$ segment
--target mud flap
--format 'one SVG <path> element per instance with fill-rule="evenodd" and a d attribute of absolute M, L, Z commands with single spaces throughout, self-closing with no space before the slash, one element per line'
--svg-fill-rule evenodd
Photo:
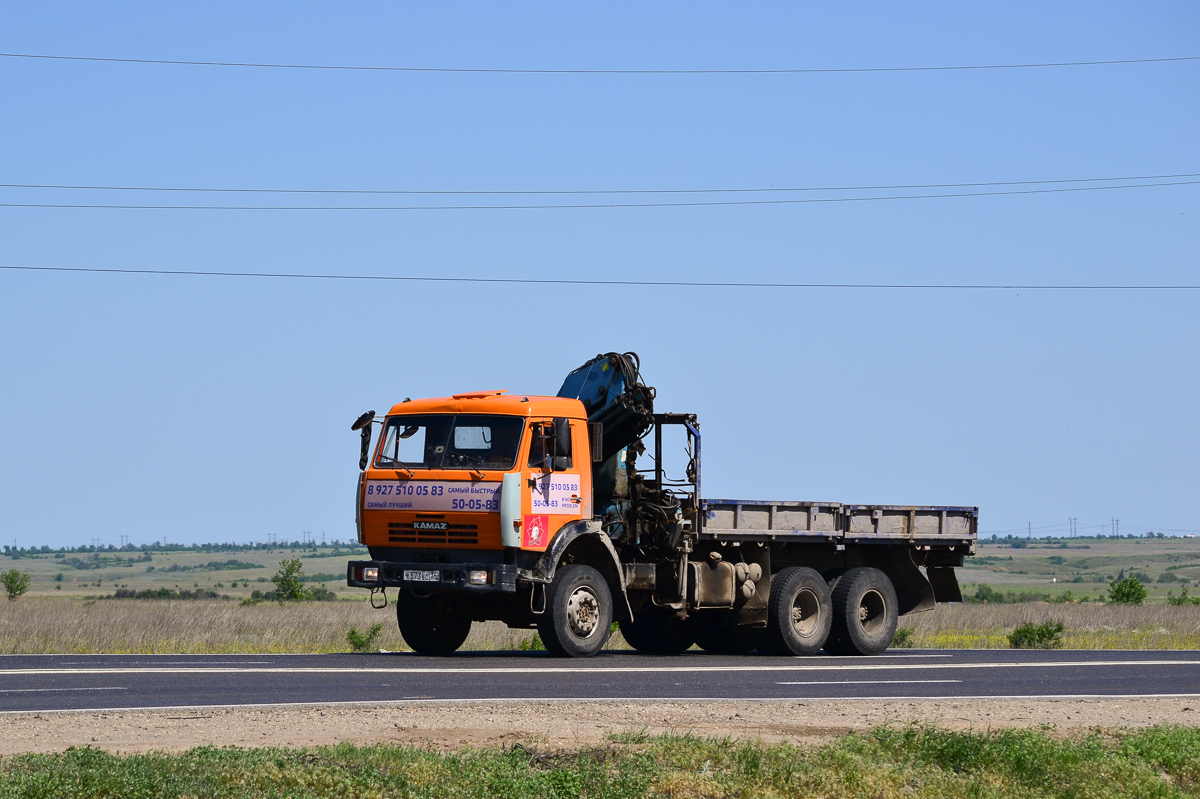
<path fill-rule="evenodd" d="M 954 568 L 948 567 L 930 567 L 926 569 L 928 578 L 932 586 L 936 602 L 962 602 L 963 598 Z"/>
<path fill-rule="evenodd" d="M 936 606 L 935 592 L 929 580 L 913 560 L 914 550 L 907 549 L 907 555 L 895 559 L 885 571 L 893 582 L 899 604 L 898 611 L 900 615 L 931 610 Z"/>

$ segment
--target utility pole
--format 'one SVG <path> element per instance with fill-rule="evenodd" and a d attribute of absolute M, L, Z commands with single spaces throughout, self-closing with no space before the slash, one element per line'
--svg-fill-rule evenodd
<path fill-rule="evenodd" d="M 1031 538 L 1031 522 L 1027 522 L 1027 538 Z"/>

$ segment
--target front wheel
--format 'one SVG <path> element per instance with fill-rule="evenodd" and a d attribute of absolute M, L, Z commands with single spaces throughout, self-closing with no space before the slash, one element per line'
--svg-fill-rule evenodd
<path fill-rule="evenodd" d="M 898 600 L 894 587 L 886 574 L 876 568 L 861 567 L 851 569 L 839 578 L 832 593 L 834 613 L 832 631 L 826 648 L 832 655 L 877 655 L 885 651 L 892 642 L 898 623 Z"/>
<path fill-rule="evenodd" d="M 400 633 L 407 644 L 417 653 L 442 656 L 452 654 L 465 642 L 471 627 L 471 620 L 454 616 L 447 600 L 436 596 L 418 598 L 408 591 L 401 589 L 396 599 L 397 617 Z"/>
<path fill-rule="evenodd" d="M 613 614 L 613 600 L 608 584 L 596 569 L 585 565 L 572 564 L 559 567 L 551 584 L 547 587 L 545 610 L 538 620 L 539 634 L 548 651 L 562 657 L 590 657 L 598 653 L 609 639 Z"/>

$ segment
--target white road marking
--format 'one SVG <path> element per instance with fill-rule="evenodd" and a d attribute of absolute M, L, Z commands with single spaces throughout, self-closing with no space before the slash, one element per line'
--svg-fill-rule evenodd
<path fill-rule="evenodd" d="M 74 692 L 91 691 L 114 691 L 129 690 L 125 687 L 81 687 L 77 688 L 36 688 L 14 689 L 0 689 L 0 694 L 17 693 L 48 692 L 53 692 L 70 691 Z"/>
<path fill-rule="evenodd" d="M 776 682 L 777 685 L 855 685 L 878 684 L 922 684 L 961 683 L 963 680 L 956 680 L 948 679 L 936 680 L 867 680 L 855 681 L 851 680 L 843 681 L 792 681 Z"/>
<path fill-rule="evenodd" d="M 579 665 L 534 667 L 445 667 L 437 668 L 415 667 L 323 667 L 287 666 L 256 668 L 228 667 L 224 668 L 144 667 L 49 668 L 0 669 L 0 676 L 83 674 L 196 674 L 200 673 L 229 674 L 261 673 L 266 674 L 480 674 L 512 674 L 567 673 L 575 675 L 594 673 L 684 673 L 852 671 L 959 669 L 1044 668 L 1071 668 L 1129 666 L 1200 666 L 1200 660 L 1110 660 L 1106 661 L 1059 661 L 901 664 L 881 663 L 841 663 L 830 665 L 758 665 L 664 666 L 583 666 Z"/>
<path fill-rule="evenodd" d="M 216 661 L 216 665 L 269 665 L 271 661 Z M 84 663 L 75 663 L 69 662 L 60 665 L 59 668 L 72 667 L 88 670 L 93 670 Z M 198 661 L 173 664 L 168 668 L 176 668 L 181 665 L 185 666 L 190 665 L 198 666 L 207 664 Z M 141 667 L 152 669 L 157 667 L 151 662 Z"/>

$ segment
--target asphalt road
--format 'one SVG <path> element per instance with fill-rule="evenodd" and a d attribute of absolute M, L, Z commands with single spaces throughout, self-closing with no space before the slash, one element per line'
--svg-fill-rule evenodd
<path fill-rule="evenodd" d="M 692 652 L 678 657 L 653 657 L 613 652 L 588 660 L 561 660 L 539 653 L 464 653 L 448 658 L 433 658 L 404 653 L 357 655 L 0 655 L 0 712 L 363 702 L 569 699 L 608 700 L 709 700 L 1039 697 L 1143 697 L 1200 696 L 1200 652 L 940 650 L 904 650 L 872 658 L 828 657 L 787 658 L 727 657 Z"/>

